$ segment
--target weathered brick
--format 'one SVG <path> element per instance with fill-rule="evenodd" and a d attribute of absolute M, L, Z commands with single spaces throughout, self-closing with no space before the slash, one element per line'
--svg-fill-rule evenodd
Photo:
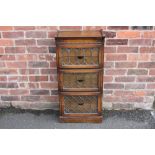
<path fill-rule="evenodd" d="M 155 62 L 139 62 L 138 67 L 139 68 L 155 68 Z"/>
<path fill-rule="evenodd" d="M 0 55 L 0 61 L 11 61 L 15 60 L 15 56 L 13 55 Z"/>
<path fill-rule="evenodd" d="M 13 46 L 13 40 L 4 39 L 0 39 L 0 46 Z"/>
<path fill-rule="evenodd" d="M 116 36 L 116 32 L 108 31 L 103 31 L 103 36 L 104 34 L 105 38 L 115 38 Z"/>
<path fill-rule="evenodd" d="M 49 67 L 49 63 L 45 61 L 41 61 L 43 62 L 39 61 L 38 62 L 32 61 L 34 62 L 29 62 L 28 65 L 30 68 L 48 68 Z"/>
<path fill-rule="evenodd" d="M 146 76 L 141 76 L 137 77 L 137 82 L 155 82 L 155 76 L 150 76 L 152 77 Z"/>
<path fill-rule="evenodd" d="M 117 38 L 140 38 L 140 32 L 138 31 L 118 31 L 117 34 Z"/>
<path fill-rule="evenodd" d="M 135 45 L 138 46 L 147 46 L 151 45 L 152 41 L 151 39 L 132 39 L 130 40 L 129 41 L 129 45 L 132 45 L 130 46 L 134 45 L 135 47 Z"/>
<path fill-rule="evenodd" d="M 25 89 L 14 89 L 16 90 L 13 89 L 9 91 L 9 94 L 12 95 L 29 95 L 29 90 Z"/>
<path fill-rule="evenodd" d="M 4 75 L 17 74 L 17 69 L 11 69 L 5 68 L 7 69 L 0 69 L 0 74 L 3 75 L 4 73 Z"/>
<path fill-rule="evenodd" d="M 36 45 L 36 43 L 35 39 L 21 39 L 19 40 L 15 40 L 15 45 L 17 45 L 17 46 L 19 45 L 22 46 L 20 45 L 25 46 L 30 46 L 34 45 L 32 46 Z"/>
<path fill-rule="evenodd" d="M 145 89 L 145 84 L 141 84 L 133 83 L 135 84 L 131 83 L 133 84 L 125 84 L 125 89 L 129 89 L 127 90 L 132 89 Z"/>
<path fill-rule="evenodd" d="M 41 89 L 43 90 L 30 90 L 30 94 L 33 95 L 49 95 L 49 90 L 45 90 Z"/>
<path fill-rule="evenodd" d="M 9 68 L 26 68 L 26 62 L 6 62 L 6 66 Z"/>
<path fill-rule="evenodd" d="M 11 26 L 0 26 L 0 31 L 8 31 L 13 30 L 13 27 Z"/>
<path fill-rule="evenodd" d="M 143 34 L 143 38 L 155 38 L 155 31 L 145 31 Z"/>
<path fill-rule="evenodd" d="M 41 69 L 41 74 L 51 74 L 49 75 L 53 74 L 56 74 L 57 72 L 57 70 L 55 69 Z"/>
<path fill-rule="evenodd" d="M 106 45 L 127 45 L 128 43 L 128 39 L 107 39 L 106 41 Z"/>
<path fill-rule="evenodd" d="M 155 89 L 155 84 L 151 84 L 153 83 L 149 84 L 148 82 L 147 87 L 147 89 Z"/>
<path fill-rule="evenodd" d="M 18 88 L 18 84 L 16 83 L 6 83 L 2 82 L 4 83 L 0 83 L 0 88 Z"/>
<path fill-rule="evenodd" d="M 141 53 L 155 53 L 155 47 L 141 47 L 140 50 Z"/>
<path fill-rule="evenodd" d="M 26 75 L 30 75 L 35 74 L 35 75 L 39 74 L 39 69 L 19 69 L 19 74 Z"/>
<path fill-rule="evenodd" d="M 115 82 L 134 82 L 135 81 L 135 77 L 131 76 L 121 76 L 119 77 L 115 77 Z"/>
<path fill-rule="evenodd" d="M 8 81 L 11 82 L 27 82 L 28 81 L 28 77 L 26 76 L 8 76 Z"/>
<path fill-rule="evenodd" d="M 0 81 L 2 82 L 3 81 L 7 81 L 7 77 L 5 76 L 0 76 Z"/>
<path fill-rule="evenodd" d="M 15 26 L 14 29 L 17 30 L 35 30 L 35 26 Z"/>
<path fill-rule="evenodd" d="M 107 54 L 106 56 L 106 60 L 109 61 L 123 61 L 127 60 L 127 55 L 125 54 Z"/>
<path fill-rule="evenodd" d="M 113 81 L 113 77 L 111 76 L 104 76 L 103 79 L 104 82 L 112 82 Z"/>
<path fill-rule="evenodd" d="M 128 57 L 128 61 L 149 61 L 150 59 L 149 55 L 147 54 L 129 54 Z"/>
<path fill-rule="evenodd" d="M 41 88 L 49 89 L 53 89 L 58 87 L 58 83 L 56 82 L 41 82 L 40 85 Z"/>
<path fill-rule="evenodd" d="M 55 40 L 53 39 L 38 39 L 37 41 L 37 45 L 48 46 L 56 45 L 55 44 Z"/>
<path fill-rule="evenodd" d="M 131 26 L 131 29 L 136 30 L 152 30 L 153 28 L 153 26 Z"/>
<path fill-rule="evenodd" d="M 0 94 L 3 95 L 8 95 L 9 93 L 7 92 L 10 92 L 6 89 L 0 89 Z"/>
<path fill-rule="evenodd" d="M 149 75 L 155 75 L 155 69 L 150 69 L 149 71 Z"/>
<path fill-rule="evenodd" d="M 56 95 L 54 96 L 40 96 L 40 101 L 47 102 L 58 102 L 58 96 Z"/>
<path fill-rule="evenodd" d="M 27 47 L 28 54 L 29 53 L 47 53 L 48 52 L 48 48 L 46 47 Z"/>
<path fill-rule="evenodd" d="M 103 29 L 101 30 L 106 30 L 106 26 L 83 26 L 83 30 L 100 30 Z"/>
<path fill-rule="evenodd" d="M 1 96 L 1 100 L 4 101 L 19 101 L 19 99 L 20 101 L 19 96 Z"/>
<path fill-rule="evenodd" d="M 0 68 L 1 68 L 5 67 L 5 63 L 4 62 L 0 62 Z"/>
<path fill-rule="evenodd" d="M 23 38 L 24 36 L 24 32 L 2 32 L 3 38 Z"/>
<path fill-rule="evenodd" d="M 31 76 L 29 77 L 29 81 L 33 82 L 44 81 L 48 81 L 48 76 L 41 76 L 43 75 L 39 76 L 38 75 L 36 76 Z"/>
<path fill-rule="evenodd" d="M 117 49 L 117 53 L 138 53 L 138 47 L 120 47 L 120 45 Z"/>
<path fill-rule="evenodd" d="M 116 53 L 116 47 L 104 47 L 104 53 Z"/>
<path fill-rule="evenodd" d="M 60 30 L 82 30 L 82 26 L 60 26 Z"/>
<path fill-rule="evenodd" d="M 58 30 L 58 26 L 36 26 L 36 29 L 39 30 Z"/>
<path fill-rule="evenodd" d="M 114 68 L 114 62 L 104 62 L 104 68 Z"/>
<path fill-rule="evenodd" d="M 46 38 L 47 36 L 45 31 L 27 31 L 26 33 L 26 37 L 29 38 Z"/>
<path fill-rule="evenodd" d="M 112 30 L 128 30 L 129 28 L 129 26 L 108 26 L 107 29 Z"/>
<path fill-rule="evenodd" d="M 112 83 L 106 83 L 105 85 L 104 83 L 104 88 L 107 89 L 123 89 L 124 88 L 124 84 Z"/>
<path fill-rule="evenodd" d="M 144 69 L 128 69 L 127 75 L 147 75 L 148 74 L 148 70 Z"/>
<path fill-rule="evenodd" d="M 105 75 L 125 75 L 126 71 L 126 69 L 107 69 L 109 70 L 105 70 Z"/>
<path fill-rule="evenodd" d="M 26 101 L 33 102 L 40 101 L 40 96 L 21 96 L 21 101 Z"/>
<path fill-rule="evenodd" d="M 58 31 L 51 31 L 49 32 L 48 33 L 48 38 L 54 38 L 56 36 L 57 32 Z"/>
<path fill-rule="evenodd" d="M 116 62 L 115 65 L 116 68 L 135 68 L 137 63 L 135 62 Z"/>
<path fill-rule="evenodd" d="M 1 46 L 0 49 L 0 54 L 4 54 L 4 50 Z"/>
<path fill-rule="evenodd" d="M 9 54 L 16 53 L 25 53 L 25 47 L 6 47 L 5 49 L 5 53 L 11 53 Z"/>

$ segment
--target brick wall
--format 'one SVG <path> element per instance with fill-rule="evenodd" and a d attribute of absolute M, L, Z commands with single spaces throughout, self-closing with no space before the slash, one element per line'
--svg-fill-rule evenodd
<path fill-rule="evenodd" d="M 27 109 L 50 109 L 48 108 L 56 109 L 58 108 L 57 81 L 55 55 L 55 47 L 54 36 L 57 30 L 87 30 L 102 29 L 106 37 L 105 44 L 105 60 L 104 83 L 104 89 L 103 106 L 107 109 L 132 109 L 136 108 L 151 109 L 154 100 L 155 90 L 155 27 L 151 26 L 101 26 L 97 27 L 93 26 L 78 26 L 74 27 L 64 26 L 57 27 L 57 26 L 46 27 L 34 26 L 25 27 L 17 26 L 0 26 L 0 107 L 10 107 L 10 106 Z"/>

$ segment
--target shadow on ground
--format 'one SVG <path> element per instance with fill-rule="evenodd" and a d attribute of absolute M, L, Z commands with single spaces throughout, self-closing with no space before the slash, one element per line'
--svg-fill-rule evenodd
<path fill-rule="evenodd" d="M 58 116 L 58 111 L 49 110 L 41 111 L 22 110 L 18 109 L 14 109 L 10 108 L 12 109 L 0 109 L 0 129 L 154 129 L 155 127 L 155 120 L 153 116 L 151 111 L 138 110 L 128 111 L 103 111 L 103 122 L 99 124 L 93 123 L 59 123 Z"/>

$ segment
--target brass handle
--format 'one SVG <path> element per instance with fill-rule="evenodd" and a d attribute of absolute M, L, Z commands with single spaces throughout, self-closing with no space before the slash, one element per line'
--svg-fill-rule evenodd
<path fill-rule="evenodd" d="M 83 56 L 77 56 L 78 59 L 83 59 L 85 57 Z"/>
<path fill-rule="evenodd" d="M 77 104 L 80 105 L 80 106 L 85 104 L 82 102 L 81 102 Z"/>

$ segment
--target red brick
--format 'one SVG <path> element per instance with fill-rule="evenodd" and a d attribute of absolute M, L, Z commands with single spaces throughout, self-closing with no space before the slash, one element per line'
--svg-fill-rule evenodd
<path fill-rule="evenodd" d="M 143 38 L 155 38 L 155 31 L 145 31 L 143 34 Z"/>
<path fill-rule="evenodd" d="M 35 30 L 35 26 L 15 26 L 14 29 L 17 30 Z"/>
<path fill-rule="evenodd" d="M 155 68 L 155 62 L 139 62 L 138 67 L 139 68 Z"/>
<path fill-rule="evenodd" d="M 32 82 L 28 83 L 28 87 L 29 89 L 33 88 L 34 89 L 39 88 L 39 83 L 35 83 L 37 82 L 33 83 L 35 82 L 30 83 Z"/>
<path fill-rule="evenodd" d="M 40 76 L 36 75 L 38 76 L 31 76 L 29 77 L 29 81 L 34 82 L 47 81 L 48 81 L 48 76 Z"/>
<path fill-rule="evenodd" d="M 152 40 L 150 39 L 133 39 L 129 40 L 129 45 L 133 45 L 136 46 L 134 45 L 139 46 L 141 45 L 142 46 L 147 46 L 151 45 Z"/>
<path fill-rule="evenodd" d="M 1 96 L 1 100 L 4 101 L 19 101 L 20 100 L 19 96 Z"/>
<path fill-rule="evenodd" d="M 16 53 L 25 53 L 25 47 L 6 47 L 5 49 L 5 53 L 11 53 L 9 54 Z"/>
<path fill-rule="evenodd" d="M 13 27 L 11 26 L 0 26 L 0 31 L 8 31 L 13 30 Z"/>
<path fill-rule="evenodd" d="M 27 47 L 28 54 L 29 53 L 47 53 L 48 52 L 48 48 L 46 47 Z"/>
<path fill-rule="evenodd" d="M 49 63 L 45 61 L 37 61 L 39 62 L 35 61 L 31 61 L 33 62 L 29 62 L 28 65 L 30 68 L 48 68 L 49 67 Z"/>
<path fill-rule="evenodd" d="M 0 46 L 13 46 L 13 40 L 1 39 L 0 40 Z"/>
<path fill-rule="evenodd" d="M 122 99 L 118 96 L 113 96 L 109 95 L 111 96 L 105 96 L 103 100 L 105 101 L 103 102 L 120 102 L 121 100 Z"/>
<path fill-rule="evenodd" d="M 6 66 L 9 68 L 26 68 L 26 62 L 6 62 Z"/>
<path fill-rule="evenodd" d="M 105 36 L 105 38 L 115 38 L 116 36 L 116 32 L 108 31 L 103 31 L 103 36 Z"/>
<path fill-rule="evenodd" d="M 104 62 L 104 68 L 114 68 L 114 62 Z"/>
<path fill-rule="evenodd" d="M 15 60 L 15 56 L 13 55 L 0 55 L 0 61 L 9 61 L 12 60 L 10 61 Z"/>
<path fill-rule="evenodd" d="M 117 50 L 118 53 L 138 53 L 138 47 L 118 47 Z"/>
<path fill-rule="evenodd" d="M 39 30 L 58 30 L 58 26 L 36 26 L 36 29 Z"/>
<path fill-rule="evenodd" d="M 38 59 L 42 61 L 44 60 L 45 61 L 52 61 L 53 60 L 53 56 L 50 54 L 38 54 Z"/>
<path fill-rule="evenodd" d="M 21 101 L 25 101 L 32 102 L 40 101 L 40 96 L 21 96 Z"/>
<path fill-rule="evenodd" d="M 4 75 L 2 74 L 7 75 L 11 75 L 9 74 L 13 75 L 11 74 L 17 74 L 17 72 L 18 74 L 17 69 L 10 69 L 6 68 L 8 69 L 0 69 L 0 74 Z"/>
<path fill-rule="evenodd" d="M 107 29 L 112 30 L 128 30 L 130 28 L 127 26 L 108 26 Z"/>
<path fill-rule="evenodd" d="M 26 76 L 8 76 L 8 81 L 15 82 L 27 82 L 28 81 L 28 77 Z"/>
<path fill-rule="evenodd" d="M 155 54 L 151 54 L 151 58 L 150 59 L 151 61 L 155 61 Z"/>
<path fill-rule="evenodd" d="M 107 54 L 106 56 L 106 60 L 109 61 L 118 61 L 127 60 L 127 55 L 125 54 Z"/>
<path fill-rule="evenodd" d="M 29 46 L 36 45 L 36 41 L 33 39 L 21 39 L 19 40 L 15 40 L 15 43 L 18 47 L 18 45 L 22 46 L 21 45 L 25 46 Z"/>
<path fill-rule="evenodd" d="M 54 75 L 50 75 L 50 81 L 57 81 L 57 75 L 55 73 Z"/>
<path fill-rule="evenodd" d="M 8 90 L 4 89 L 0 89 L 0 94 L 3 95 L 8 95 L 8 93 L 9 95 Z"/>
<path fill-rule="evenodd" d="M 115 90 L 114 93 L 115 96 L 133 96 L 134 95 L 133 91 L 119 90 Z"/>
<path fill-rule="evenodd" d="M 0 68 L 3 67 L 5 67 L 5 63 L 4 62 L 0 62 Z"/>
<path fill-rule="evenodd" d="M 24 36 L 24 32 L 2 32 L 3 38 L 23 38 Z"/>
<path fill-rule="evenodd" d="M 138 31 L 121 31 L 117 32 L 117 38 L 140 38 L 140 32 Z"/>
<path fill-rule="evenodd" d="M 49 90 L 40 89 L 42 90 L 35 89 L 37 90 L 30 90 L 30 94 L 33 95 L 49 95 Z"/>
<path fill-rule="evenodd" d="M 40 85 L 41 88 L 49 89 L 58 88 L 58 83 L 55 82 L 51 83 L 53 82 L 48 82 L 44 83 L 46 82 L 41 82 Z"/>
<path fill-rule="evenodd" d="M 106 26 L 83 26 L 83 30 L 100 30 L 103 29 L 101 30 L 106 30 Z"/>
<path fill-rule="evenodd" d="M 19 69 L 19 73 L 23 75 L 29 75 L 36 74 L 34 75 L 39 74 L 39 69 Z"/>
<path fill-rule="evenodd" d="M 144 69 L 129 69 L 127 73 L 127 75 L 147 75 L 148 74 L 148 70 Z"/>
<path fill-rule="evenodd" d="M 47 36 L 45 31 L 27 31 L 26 33 L 26 37 L 29 38 L 46 38 Z"/>
<path fill-rule="evenodd" d="M 155 53 L 155 47 L 141 47 L 140 50 L 141 53 Z"/>
<path fill-rule="evenodd" d="M 135 77 L 131 76 L 122 76 L 118 77 L 115 77 L 115 81 L 118 82 L 134 82 L 135 81 Z"/>
<path fill-rule="evenodd" d="M 56 62 L 54 61 L 55 62 L 50 62 L 50 68 L 55 68 L 56 66 Z"/>
<path fill-rule="evenodd" d="M 7 81 L 7 77 L 5 76 L 0 76 L 0 81 L 2 82 L 3 81 Z"/>
<path fill-rule="evenodd" d="M 103 78 L 104 82 L 112 82 L 113 81 L 113 77 L 111 76 L 104 76 Z"/>
<path fill-rule="evenodd" d="M 150 83 L 152 84 L 147 84 L 147 89 L 155 89 L 155 84 L 154 84 Z"/>
<path fill-rule="evenodd" d="M 125 69 L 109 69 L 105 71 L 105 75 L 125 75 L 126 71 Z"/>
<path fill-rule="evenodd" d="M 155 75 L 155 69 L 150 69 L 149 71 L 149 75 Z"/>
<path fill-rule="evenodd" d="M 128 57 L 128 61 L 149 61 L 150 59 L 149 55 L 147 54 L 129 54 Z"/>
<path fill-rule="evenodd" d="M 47 102 L 58 102 L 58 96 L 56 95 L 54 96 L 40 96 L 40 101 Z"/>
<path fill-rule="evenodd" d="M 4 54 L 4 50 L 1 46 L 0 49 L 0 54 Z"/>
<path fill-rule="evenodd" d="M 11 95 L 29 95 L 29 90 L 25 89 L 16 89 L 14 90 L 10 90 L 9 93 Z"/>
<path fill-rule="evenodd" d="M 37 61 L 37 55 L 33 54 L 25 54 L 23 55 L 16 55 L 16 60 L 23 61 Z"/>
<path fill-rule="evenodd" d="M 131 89 L 145 89 L 145 84 L 139 84 L 135 83 L 133 84 L 125 84 L 125 89 L 128 89 L 126 90 Z"/>
<path fill-rule="evenodd" d="M 18 84 L 16 83 L 6 83 L 2 82 L 4 83 L 0 83 L 0 88 L 18 88 Z"/>
<path fill-rule="evenodd" d="M 82 26 L 60 26 L 60 30 L 82 30 Z"/>
<path fill-rule="evenodd" d="M 137 82 L 155 82 L 155 76 L 150 76 L 152 77 L 146 76 L 139 76 L 141 77 L 137 77 Z"/>
<path fill-rule="evenodd" d="M 51 75 L 52 74 L 56 74 L 57 72 L 58 71 L 54 68 L 55 69 L 41 69 L 41 74 L 50 74 Z"/>
<path fill-rule="evenodd" d="M 37 40 L 37 45 L 47 46 L 51 46 L 55 45 L 55 40 L 53 39 L 41 39 Z"/>
<path fill-rule="evenodd" d="M 124 89 L 124 84 L 112 83 L 106 83 L 105 85 L 104 83 L 104 88 L 107 89 Z"/>
<path fill-rule="evenodd" d="M 54 38 L 56 36 L 57 32 L 58 31 L 51 31 L 49 32 L 48 33 L 48 38 Z"/>
<path fill-rule="evenodd" d="M 106 45 L 127 45 L 128 43 L 128 39 L 107 39 L 106 41 Z"/>
<path fill-rule="evenodd" d="M 135 68 L 137 63 L 135 62 L 116 62 L 115 65 L 116 68 Z"/>
<path fill-rule="evenodd" d="M 143 97 L 131 96 L 125 96 L 123 97 L 122 98 L 122 102 L 143 102 L 144 98 Z"/>
<path fill-rule="evenodd" d="M 104 47 L 104 53 L 116 53 L 116 47 Z"/>

